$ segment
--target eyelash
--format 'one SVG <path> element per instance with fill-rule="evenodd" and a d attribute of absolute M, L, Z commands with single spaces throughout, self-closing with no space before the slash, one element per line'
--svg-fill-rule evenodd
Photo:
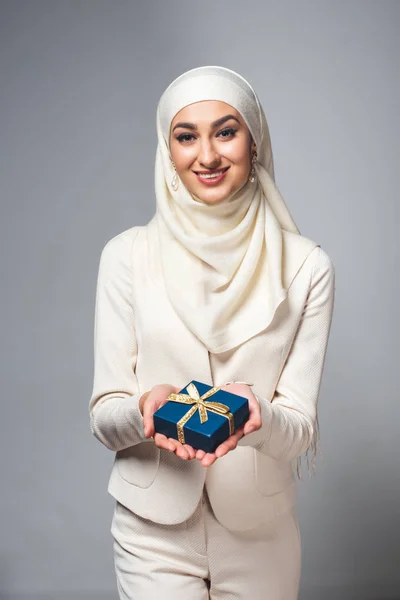
<path fill-rule="evenodd" d="M 219 136 L 226 133 L 230 135 L 223 135 L 222 138 L 225 139 L 233 138 L 235 135 L 237 131 L 237 129 L 229 128 L 227 128 L 222 130 L 216 135 Z M 188 133 L 183 133 L 176 137 L 176 139 L 180 142 L 185 142 L 192 141 L 190 140 L 196 137 L 192 134 Z"/>

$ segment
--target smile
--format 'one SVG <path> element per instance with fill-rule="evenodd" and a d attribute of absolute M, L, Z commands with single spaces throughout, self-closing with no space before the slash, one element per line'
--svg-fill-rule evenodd
<path fill-rule="evenodd" d="M 218 183 L 223 179 L 226 173 L 230 167 L 226 167 L 217 171 L 211 172 L 194 172 L 199 180 L 203 183 L 210 185 Z"/>

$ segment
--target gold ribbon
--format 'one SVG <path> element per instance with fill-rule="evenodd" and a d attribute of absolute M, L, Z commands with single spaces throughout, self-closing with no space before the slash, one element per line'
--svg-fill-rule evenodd
<path fill-rule="evenodd" d="M 230 436 L 234 431 L 234 418 L 228 406 L 218 402 L 212 401 L 206 401 L 206 399 L 213 395 L 221 389 L 220 387 L 213 387 L 200 397 L 199 392 L 194 384 L 190 383 L 186 388 L 188 394 L 177 394 L 173 393 L 169 395 L 167 399 L 176 402 L 190 405 L 194 405 L 188 411 L 177 423 L 178 440 L 183 444 L 185 443 L 184 426 L 190 418 L 194 415 L 198 409 L 201 423 L 205 423 L 208 419 L 207 410 L 225 417 L 229 420 L 229 426 Z"/>

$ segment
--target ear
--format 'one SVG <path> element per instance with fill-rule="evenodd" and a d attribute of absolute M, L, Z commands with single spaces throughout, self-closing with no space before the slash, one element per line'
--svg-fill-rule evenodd
<path fill-rule="evenodd" d="M 252 151 L 253 151 L 255 147 L 255 143 L 251 134 L 249 130 L 248 133 L 249 150 Z"/>
<path fill-rule="evenodd" d="M 253 154 L 256 150 L 256 146 L 255 142 L 254 142 L 252 137 L 250 133 L 250 153 Z"/>

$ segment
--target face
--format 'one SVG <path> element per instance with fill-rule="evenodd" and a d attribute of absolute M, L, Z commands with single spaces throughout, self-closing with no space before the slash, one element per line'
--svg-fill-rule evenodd
<path fill-rule="evenodd" d="M 175 115 L 170 127 L 170 153 L 179 177 L 189 192 L 208 204 L 215 204 L 229 197 L 245 183 L 250 173 L 252 155 L 256 148 L 248 128 L 240 114 L 231 106 L 221 101 L 201 101 L 185 107 Z"/>

